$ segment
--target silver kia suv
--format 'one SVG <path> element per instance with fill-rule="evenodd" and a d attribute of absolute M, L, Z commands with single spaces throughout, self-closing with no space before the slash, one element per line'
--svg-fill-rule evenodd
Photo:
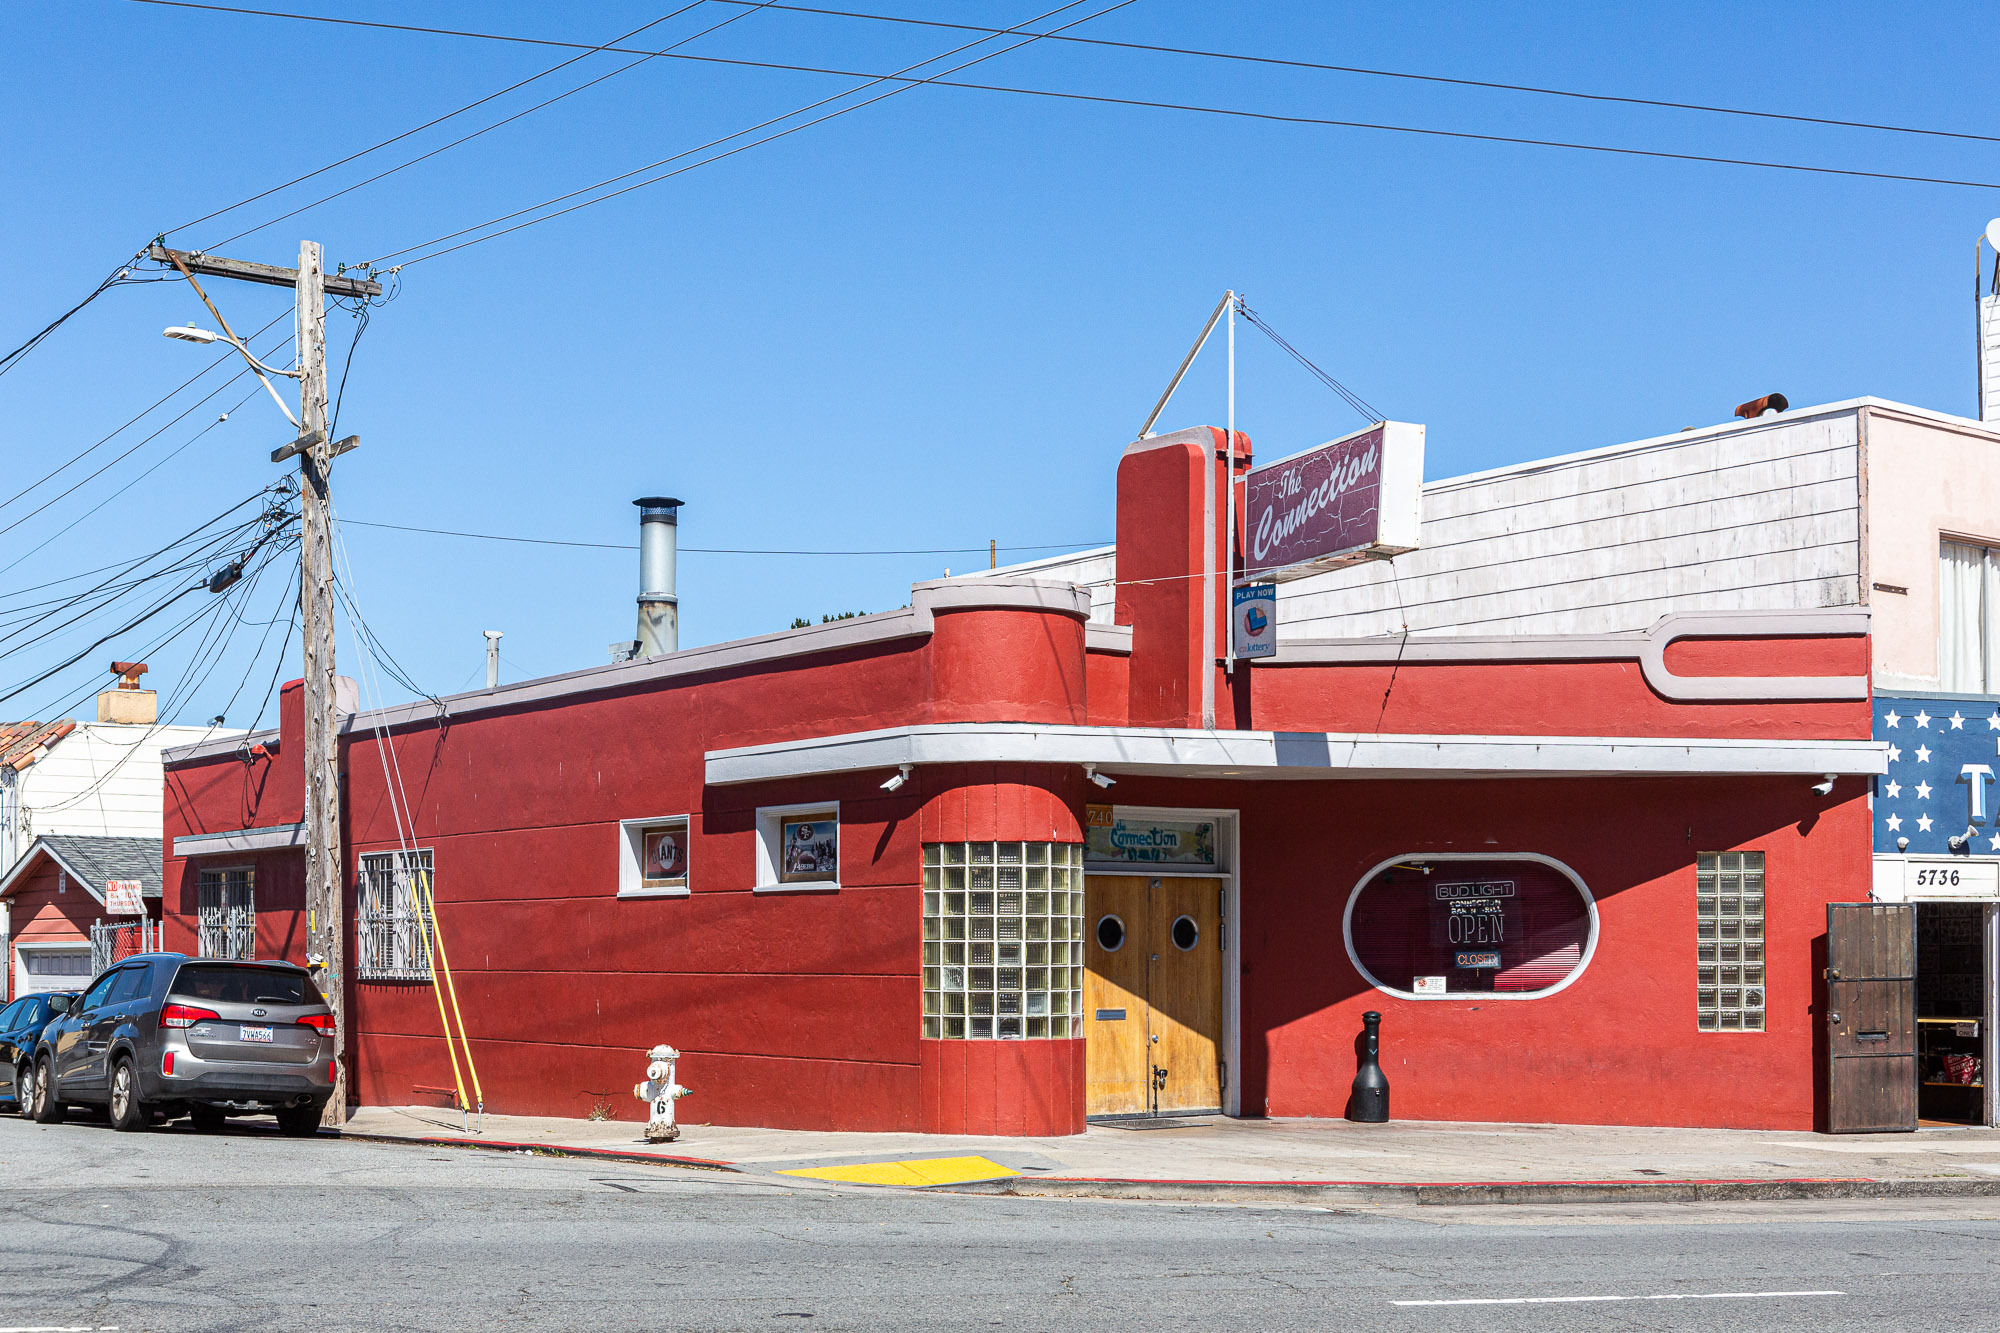
<path fill-rule="evenodd" d="M 36 1121 L 53 1124 L 63 1118 L 67 1103 L 103 1104 L 115 1129 L 132 1130 L 187 1114 L 198 1129 L 218 1129 L 230 1114 L 274 1113 L 284 1134 L 303 1136 L 315 1133 L 334 1081 L 333 1015 L 308 972 L 292 963 L 206 959 L 163 953 L 128 957 L 95 979 L 79 999 L 44 1028 L 38 1044 L 31 1110 Z"/>

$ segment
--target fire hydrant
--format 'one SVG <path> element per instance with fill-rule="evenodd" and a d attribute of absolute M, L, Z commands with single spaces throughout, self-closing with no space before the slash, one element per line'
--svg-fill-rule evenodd
<path fill-rule="evenodd" d="M 634 1094 L 636 1098 L 649 1104 L 650 1116 L 645 1135 L 648 1142 L 672 1142 L 680 1137 L 680 1129 L 675 1120 L 675 1102 L 692 1091 L 674 1081 L 675 1066 L 681 1054 L 668 1044 L 654 1046 L 648 1054 L 647 1081 L 635 1085 Z"/>

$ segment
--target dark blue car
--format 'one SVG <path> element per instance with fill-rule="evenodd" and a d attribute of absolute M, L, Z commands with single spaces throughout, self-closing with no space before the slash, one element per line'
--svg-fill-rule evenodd
<path fill-rule="evenodd" d="M 25 996 L 0 1009 L 0 1103 L 11 1102 L 18 1113 L 25 1115 L 33 1098 L 34 1060 L 38 1040 L 45 1026 L 54 1018 L 68 1011 L 77 992 L 55 992 Z"/>

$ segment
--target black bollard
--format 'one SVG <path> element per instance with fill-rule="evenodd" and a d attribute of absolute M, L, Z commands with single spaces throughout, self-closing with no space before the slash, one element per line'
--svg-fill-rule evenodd
<path fill-rule="evenodd" d="M 1364 1031 L 1360 1064 L 1352 1085 L 1347 1119 L 1359 1123 L 1386 1123 L 1389 1119 L 1389 1084 L 1379 1064 L 1379 1030 L 1381 1015 L 1374 1010 L 1363 1014 Z"/>

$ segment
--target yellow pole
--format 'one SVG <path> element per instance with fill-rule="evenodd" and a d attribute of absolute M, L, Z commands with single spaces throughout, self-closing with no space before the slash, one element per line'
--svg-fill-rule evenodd
<path fill-rule="evenodd" d="M 483 1094 L 462 1016 L 437 917 L 434 898 L 427 875 L 424 879 L 426 898 L 431 905 L 432 924 L 437 960 L 443 971 L 452 1011 L 464 1049 L 466 1067 L 472 1078 L 475 1099 L 479 1112 L 483 1118 Z"/>

